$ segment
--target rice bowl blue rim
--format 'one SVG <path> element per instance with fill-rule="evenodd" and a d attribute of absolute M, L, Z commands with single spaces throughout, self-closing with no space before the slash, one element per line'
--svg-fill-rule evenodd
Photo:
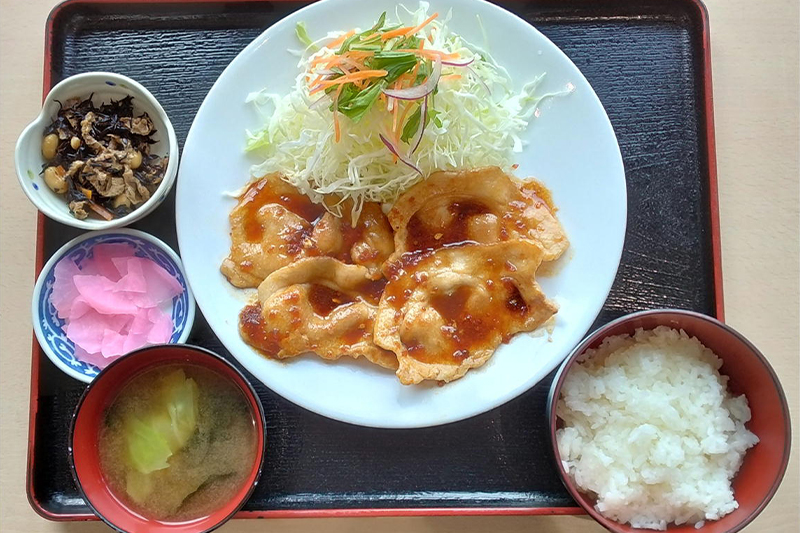
<path fill-rule="evenodd" d="M 57 367 L 68 375 L 89 384 L 100 371 L 97 367 L 76 359 L 74 355 L 74 345 L 66 336 L 61 327 L 65 321 L 57 317 L 56 311 L 50 300 L 54 278 L 54 268 L 59 261 L 67 257 L 78 263 L 91 256 L 93 246 L 102 243 L 126 243 L 134 246 L 136 256 L 151 259 L 173 276 L 185 290 L 173 299 L 171 314 L 174 326 L 172 335 L 169 340 L 170 344 L 186 342 L 191 331 L 195 316 L 195 301 L 187 282 L 180 258 L 170 247 L 159 239 L 142 231 L 125 228 L 112 229 L 88 232 L 70 241 L 60 248 L 46 263 L 38 276 L 33 293 L 31 312 L 35 336 L 42 350 Z"/>

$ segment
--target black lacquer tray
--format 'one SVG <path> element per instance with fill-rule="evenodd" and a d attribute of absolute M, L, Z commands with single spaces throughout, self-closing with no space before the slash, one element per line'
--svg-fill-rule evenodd
<path fill-rule="evenodd" d="M 707 19 L 705 9 L 697 0 L 517 0 L 501 4 L 531 22 L 565 52 L 587 77 L 605 106 L 619 140 L 626 170 L 628 193 L 628 228 L 619 273 L 596 326 L 636 310 L 666 307 L 690 309 L 722 318 L 722 298 Z M 383 430 L 358 427 L 326 419 L 296 406 L 257 384 L 268 417 L 268 456 L 260 483 L 240 515 L 246 517 L 466 514 L 568 514 L 580 512 L 560 482 L 549 448 L 545 405 L 552 374 L 533 389 L 505 405 L 471 419 L 439 427 L 413 430 Z M 68 75 L 95 70 L 116 71 L 138 80 L 154 93 L 171 118 L 181 144 L 206 93 L 231 59 L 265 28 L 307 2 L 283 1 L 124 2 L 72 0 L 58 6 L 48 19 L 44 80 L 44 91 Z M 57 520 L 89 519 L 93 516 L 72 481 L 67 458 L 69 420 L 85 385 L 69 377 L 52 365 L 34 341 L 33 351 L 28 492 L 32 505 L 42 516 Z M 39 215 L 37 269 L 65 242 L 81 233 Z M 176 248 L 174 196 L 134 227 L 151 233 Z M 207 347 L 231 358 L 199 313 L 189 343 Z"/>

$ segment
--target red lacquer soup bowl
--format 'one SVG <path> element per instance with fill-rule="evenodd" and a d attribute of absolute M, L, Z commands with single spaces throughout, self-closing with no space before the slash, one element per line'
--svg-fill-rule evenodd
<path fill-rule="evenodd" d="M 74 479 L 87 503 L 99 518 L 118 531 L 136 533 L 198 533 L 211 531 L 230 519 L 244 504 L 258 483 L 265 456 L 265 417 L 259 397 L 247 380 L 236 368 L 219 356 L 205 349 L 187 345 L 173 344 L 147 347 L 129 354 L 113 362 L 96 377 L 86 390 L 78 404 L 72 422 L 70 450 L 70 461 Z M 142 373 L 163 366 L 176 364 L 199 367 L 212 372 L 238 388 L 244 397 L 255 425 L 256 451 L 248 476 L 233 495 L 211 512 L 194 519 L 171 522 L 147 518 L 124 503 L 111 488 L 101 469 L 99 445 L 99 433 L 107 409 L 127 383 Z"/>
<path fill-rule="evenodd" d="M 765 357 L 758 349 L 735 330 L 713 318 L 690 311 L 666 309 L 640 312 L 622 317 L 598 329 L 587 337 L 562 364 L 552 384 L 548 404 L 552 448 L 557 468 L 564 484 L 577 503 L 606 529 L 616 533 L 652 531 L 634 528 L 627 524 L 621 524 L 603 516 L 595 508 L 595 498 L 581 491 L 565 470 L 559 453 L 556 431 L 562 425 L 555 409 L 565 378 L 587 349 L 596 349 L 606 337 L 625 334 L 633 335 L 637 329 L 652 330 L 661 325 L 684 331 L 698 340 L 717 355 L 723 362 L 719 372 L 729 378 L 728 389 L 734 396 L 745 394 L 751 411 L 751 420 L 745 425 L 760 441 L 747 451 L 740 469 L 733 479 L 732 485 L 739 508 L 718 520 L 706 522 L 698 529 L 692 523 L 679 526 L 668 525 L 668 533 L 733 533 L 739 531 L 752 521 L 766 506 L 777 490 L 786 470 L 789 458 L 791 434 L 789 412 L 786 398 L 777 376 Z"/>

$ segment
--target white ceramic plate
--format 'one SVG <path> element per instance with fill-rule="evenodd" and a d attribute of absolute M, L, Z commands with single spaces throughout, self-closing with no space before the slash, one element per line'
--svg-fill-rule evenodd
<path fill-rule="evenodd" d="M 366 426 L 400 428 L 423 427 L 457 421 L 492 409 L 528 390 L 557 366 L 586 333 L 603 305 L 616 274 L 624 240 L 627 207 L 624 171 L 614 132 L 598 98 L 581 73 L 557 47 L 526 22 L 496 6 L 479 0 L 433 0 L 430 12 L 446 13 L 452 8 L 451 29 L 474 43 L 483 42 L 477 14 L 484 24 L 491 53 L 510 73 L 517 89 L 545 71 L 544 91 L 564 89 L 570 83 L 576 88 L 569 96 L 548 101 L 523 138 L 530 143 L 519 157 L 517 176 L 537 176 L 549 186 L 572 245 L 554 275 L 539 280 L 544 291 L 561 306 L 552 336 L 519 335 L 501 347 L 486 365 L 443 387 L 432 384 L 402 386 L 392 372 L 364 363 L 344 359 L 328 363 L 310 354 L 284 363 L 263 358 L 241 340 L 237 328 L 238 314 L 247 301 L 247 293 L 232 288 L 218 270 L 230 247 L 228 216 L 236 201 L 222 193 L 237 190 L 249 180 L 252 161 L 244 153 L 245 129 L 257 130 L 260 126 L 256 111 L 244 102 L 248 93 L 268 86 L 272 92 L 289 92 L 297 72 L 297 59 L 286 50 L 299 47 L 295 35 L 295 23 L 304 20 L 312 37 L 352 27 L 369 28 L 383 10 L 394 13 L 396 2 L 389 0 L 323 0 L 286 17 L 259 36 L 233 60 L 211 89 L 196 117 L 184 147 L 177 189 L 177 229 L 183 263 L 198 305 L 221 342 L 250 372 L 278 394 L 307 409 L 338 420 Z"/>

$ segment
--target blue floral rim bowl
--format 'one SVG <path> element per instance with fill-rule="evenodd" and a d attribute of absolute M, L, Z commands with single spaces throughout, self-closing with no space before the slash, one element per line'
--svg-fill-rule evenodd
<path fill-rule="evenodd" d="M 136 256 L 150 259 L 163 268 L 178 281 L 183 288 L 183 292 L 174 298 L 169 311 L 173 322 L 173 331 L 168 343 L 184 343 L 192 330 L 195 314 L 195 301 L 188 285 L 180 258 L 170 247 L 158 239 L 141 231 L 130 229 L 115 229 L 111 230 L 90 232 L 73 239 L 56 252 L 44 266 L 35 284 L 32 303 L 32 318 L 35 335 L 43 351 L 57 367 L 73 378 L 89 383 L 101 370 L 97 367 L 79 360 L 75 356 L 75 347 L 62 328 L 66 321 L 58 317 L 51 299 L 55 277 L 55 267 L 61 259 L 69 258 L 78 265 L 92 256 L 94 247 L 99 244 L 130 244 Z"/>
<path fill-rule="evenodd" d="M 179 146 L 176 134 L 167 114 L 153 94 L 136 81 L 123 75 L 107 72 L 88 72 L 70 76 L 54 86 L 45 99 L 41 112 L 21 133 L 16 144 L 14 158 L 18 180 L 25 194 L 40 211 L 50 218 L 66 225 L 87 230 L 105 230 L 130 224 L 146 216 L 158 207 L 167 197 L 176 180 L 179 160 Z M 70 213 L 67 202 L 63 195 L 57 194 L 46 185 L 42 172 L 46 161 L 42 153 L 42 141 L 44 131 L 57 115 L 63 103 L 73 98 L 86 98 L 91 95 L 95 106 L 132 95 L 134 114 L 147 113 L 155 126 L 154 143 L 150 148 L 152 154 L 170 157 L 161 182 L 149 199 L 124 216 L 108 220 L 90 216 L 84 219 L 78 219 Z"/>

